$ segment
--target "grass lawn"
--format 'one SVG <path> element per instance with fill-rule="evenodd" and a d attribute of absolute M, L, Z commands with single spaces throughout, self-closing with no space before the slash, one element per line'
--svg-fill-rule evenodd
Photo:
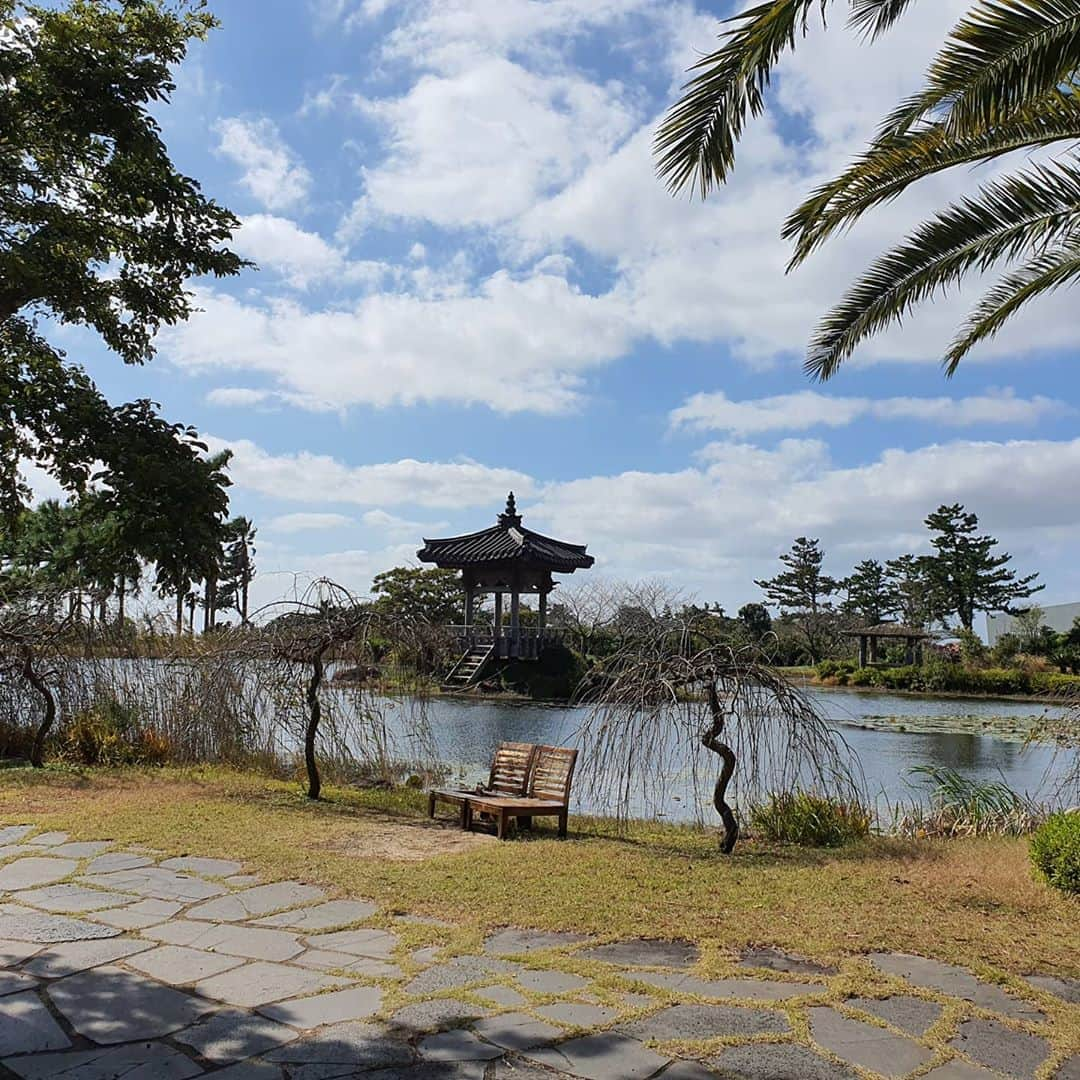
<path fill-rule="evenodd" d="M 540 823 L 535 838 L 502 842 L 428 825 L 420 792 L 365 792 L 328 788 L 324 802 L 309 803 L 294 784 L 219 768 L 136 770 L 13 769 L 0 772 L 0 823 L 26 822 L 67 831 L 77 838 L 144 844 L 172 855 L 189 853 L 238 859 L 269 878 L 298 878 L 378 902 L 388 910 L 404 910 L 451 919 L 468 939 L 501 924 L 582 931 L 606 937 L 690 937 L 702 946 L 705 966 L 723 970 L 735 948 L 768 943 L 827 961 L 878 949 L 924 953 L 1001 979 L 1030 971 L 1080 976 L 1080 904 L 1032 878 L 1025 841 L 999 838 L 908 842 L 880 838 L 840 850 L 805 850 L 743 842 L 731 858 L 718 855 L 715 833 L 667 825 L 639 825 L 621 837 L 609 821 L 571 818 L 571 839 L 561 842 Z"/>

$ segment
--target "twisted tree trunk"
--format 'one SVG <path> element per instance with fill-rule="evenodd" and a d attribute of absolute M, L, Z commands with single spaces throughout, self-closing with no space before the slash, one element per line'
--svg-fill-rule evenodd
<path fill-rule="evenodd" d="M 42 699 L 44 704 L 44 716 L 35 734 L 31 749 L 30 759 L 33 768 L 42 768 L 44 764 L 44 748 L 45 740 L 55 720 L 56 714 L 55 698 L 46 681 L 35 669 L 32 648 L 28 645 L 24 650 L 24 658 L 23 675 Z"/>
<path fill-rule="evenodd" d="M 308 779 L 308 798 L 314 800 L 320 799 L 321 783 L 315 755 L 315 746 L 321 715 L 321 707 L 318 695 L 324 673 L 322 653 L 317 653 L 312 660 L 312 676 L 308 684 L 306 698 L 309 711 L 309 716 L 305 736 L 305 762 Z"/>
<path fill-rule="evenodd" d="M 734 751 L 721 738 L 726 720 L 726 716 L 718 698 L 715 682 L 710 675 L 707 685 L 707 696 L 711 717 L 711 725 L 702 735 L 702 744 L 722 759 L 721 772 L 714 789 L 714 805 L 723 822 L 724 834 L 720 849 L 723 854 L 731 854 L 739 837 L 739 826 L 733 811 L 726 801 L 726 792 L 736 767 L 736 757 Z"/>

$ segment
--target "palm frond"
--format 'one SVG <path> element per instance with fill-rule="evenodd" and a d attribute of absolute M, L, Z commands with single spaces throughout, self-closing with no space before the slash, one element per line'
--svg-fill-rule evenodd
<path fill-rule="evenodd" d="M 1057 243 L 1080 225 L 1080 163 L 1070 162 L 1036 166 L 988 185 L 975 197 L 949 208 L 917 229 L 903 244 L 877 260 L 822 322 L 811 343 L 805 367 L 810 376 L 827 380 L 862 340 L 894 322 L 901 322 L 916 304 L 952 286 L 969 270 L 986 270 L 996 262 L 1025 256 L 1036 246 Z"/>
<path fill-rule="evenodd" d="M 849 21 L 849 25 L 862 33 L 871 40 L 877 39 L 897 22 L 914 0 L 851 0 L 852 12 Z"/>
<path fill-rule="evenodd" d="M 657 132 L 654 146 L 659 174 L 674 192 L 691 185 L 705 197 L 714 186 L 724 182 L 734 163 L 735 149 L 748 115 L 757 116 L 764 110 L 764 93 L 778 58 L 807 32 L 812 9 L 819 7 L 823 21 L 830 0 L 769 0 L 726 21 L 732 28 L 721 35 L 721 47 L 695 64 L 690 70 L 697 73 L 684 85 L 681 99 L 670 109 Z"/>
<path fill-rule="evenodd" d="M 1056 290 L 1080 277 L 1080 236 L 1074 233 L 1066 241 L 1036 256 L 1025 265 L 1009 273 L 983 296 L 948 349 L 944 361 L 946 373 L 951 376 L 964 356 L 979 342 L 992 338 L 1019 309 L 1042 294 Z"/>
<path fill-rule="evenodd" d="M 1080 65 L 1080 0 L 981 0 L 955 27 L 929 69 L 924 89 L 893 112 L 880 128 L 883 136 L 909 130 L 929 116 L 936 115 L 952 137 L 971 137 L 985 132 L 1027 108 L 1058 87 L 1072 84 Z"/>
<path fill-rule="evenodd" d="M 988 132 L 960 139 L 952 138 L 940 123 L 878 140 L 841 175 L 816 189 L 787 219 L 781 235 L 796 242 L 789 270 L 802 263 L 813 250 L 836 231 L 849 226 L 871 208 L 894 199 L 915 181 L 957 165 L 984 162 L 1014 150 L 1037 147 L 1064 140 L 1080 140 L 1080 95 L 1056 90 L 1034 106 Z"/>

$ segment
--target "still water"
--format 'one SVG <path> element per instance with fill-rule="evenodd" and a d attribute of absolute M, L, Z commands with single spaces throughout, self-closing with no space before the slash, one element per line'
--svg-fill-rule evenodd
<path fill-rule="evenodd" d="M 1045 710 L 1040 704 L 974 699 L 931 699 L 810 687 L 808 691 L 824 715 L 858 756 L 870 795 L 883 811 L 890 805 L 924 797 L 909 771 L 916 765 L 946 766 L 974 779 L 1004 781 L 1014 790 L 1049 800 L 1064 766 L 1046 746 L 1023 747 L 1024 732 Z M 470 785 L 484 779 L 496 743 L 505 740 L 575 745 L 586 710 L 529 704 L 438 698 L 429 704 L 429 715 L 437 756 L 452 768 L 452 781 Z M 697 795 L 687 772 L 667 777 L 667 795 L 662 804 L 639 805 L 636 812 L 678 820 L 691 820 L 704 806 L 706 818 L 712 813 L 708 799 L 710 784 Z M 591 795 L 582 788 L 577 791 L 578 809 L 599 812 L 608 811 L 601 796 Z"/>

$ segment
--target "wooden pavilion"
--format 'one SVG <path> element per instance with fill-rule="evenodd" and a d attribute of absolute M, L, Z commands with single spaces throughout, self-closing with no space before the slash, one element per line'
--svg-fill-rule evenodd
<path fill-rule="evenodd" d="M 495 525 L 475 533 L 444 539 L 426 539 L 416 556 L 422 562 L 461 571 L 464 596 L 464 623 L 455 627 L 463 653 L 447 681 L 465 686 L 474 680 L 488 659 L 537 660 L 551 636 L 546 626 L 547 598 L 556 585 L 552 574 L 565 574 L 592 567 L 594 558 L 586 553 L 586 546 L 570 544 L 524 528 L 512 491 Z M 492 627 L 476 622 L 476 600 L 488 592 L 495 595 L 495 613 Z M 536 626 L 521 625 L 521 596 L 535 595 L 539 600 Z M 504 600 L 509 597 L 509 620 L 504 619 Z"/>
<path fill-rule="evenodd" d="M 884 622 L 876 625 L 845 631 L 846 636 L 859 638 L 859 666 L 864 667 L 879 663 L 879 650 L 881 642 L 905 641 L 905 660 L 908 665 L 921 664 L 924 642 L 932 639 L 933 635 L 921 629 L 897 623 Z"/>

